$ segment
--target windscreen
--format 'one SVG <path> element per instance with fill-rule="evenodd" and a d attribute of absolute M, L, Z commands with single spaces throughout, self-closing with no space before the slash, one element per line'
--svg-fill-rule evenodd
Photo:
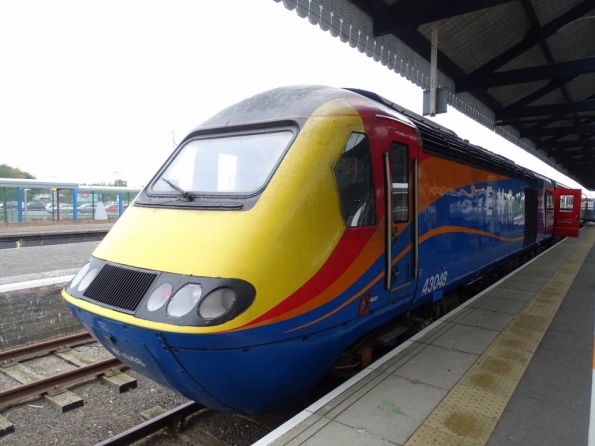
<path fill-rule="evenodd" d="M 176 187 L 191 194 L 248 194 L 256 192 L 264 186 L 294 135 L 290 130 L 275 132 L 229 136 L 225 137 L 193 140 L 186 143 L 164 172 L 152 186 L 153 192 L 177 194 Z"/>

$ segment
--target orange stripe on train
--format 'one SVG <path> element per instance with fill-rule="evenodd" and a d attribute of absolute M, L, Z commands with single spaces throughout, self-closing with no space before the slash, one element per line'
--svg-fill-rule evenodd
<path fill-rule="evenodd" d="M 506 242 L 514 242 L 523 240 L 523 237 L 513 238 L 507 238 L 495 235 L 488 232 L 462 227 L 453 226 L 445 226 L 429 231 L 422 235 L 419 239 L 420 244 L 429 239 L 436 236 L 448 233 L 463 233 L 476 234 L 494 238 Z M 363 294 L 385 275 L 383 271 L 357 293 L 346 301 L 328 313 L 312 321 L 295 328 L 286 331 L 286 333 L 298 330 L 314 324 L 327 318 L 334 314 L 358 298 Z M 411 246 L 409 245 L 398 254 L 392 262 L 393 265 L 411 250 Z"/>

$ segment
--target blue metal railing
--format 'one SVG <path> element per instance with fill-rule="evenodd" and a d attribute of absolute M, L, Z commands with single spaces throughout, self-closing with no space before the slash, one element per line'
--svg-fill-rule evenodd
<path fill-rule="evenodd" d="M 31 221 L 90 220 L 102 220 L 119 218 L 130 203 L 130 198 L 135 196 L 141 190 L 136 188 L 101 186 L 82 186 L 76 183 L 47 182 L 36 180 L 6 179 L 0 177 L 0 188 L 2 192 L 0 220 L 6 223 L 18 223 Z M 110 205 L 106 211 L 106 204 Z"/>

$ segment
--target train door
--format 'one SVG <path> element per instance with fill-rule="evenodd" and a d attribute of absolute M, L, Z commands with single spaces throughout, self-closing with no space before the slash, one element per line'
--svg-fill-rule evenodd
<path fill-rule="evenodd" d="M 417 170 L 416 147 L 412 141 L 405 137 L 400 132 L 390 131 L 390 152 L 384 152 L 385 206 L 386 229 L 385 240 L 385 288 L 390 291 L 390 300 L 393 301 L 410 297 L 416 292 L 418 255 L 417 238 L 418 234 L 417 223 L 417 202 L 415 198 L 416 194 Z"/>
<path fill-rule="evenodd" d="M 580 219 L 581 189 L 570 189 L 556 188 L 554 192 L 554 236 L 569 237 L 578 237 L 579 233 Z"/>
<path fill-rule="evenodd" d="M 551 229 L 554 225 L 554 191 L 546 189 L 545 192 L 545 226 L 546 230 Z"/>

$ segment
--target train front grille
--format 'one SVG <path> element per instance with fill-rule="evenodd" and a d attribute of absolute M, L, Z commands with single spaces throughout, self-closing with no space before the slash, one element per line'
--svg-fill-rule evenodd
<path fill-rule="evenodd" d="M 140 271 L 106 264 L 83 294 L 83 296 L 100 303 L 128 312 L 135 312 L 142 299 L 156 278 L 158 274 Z"/>

